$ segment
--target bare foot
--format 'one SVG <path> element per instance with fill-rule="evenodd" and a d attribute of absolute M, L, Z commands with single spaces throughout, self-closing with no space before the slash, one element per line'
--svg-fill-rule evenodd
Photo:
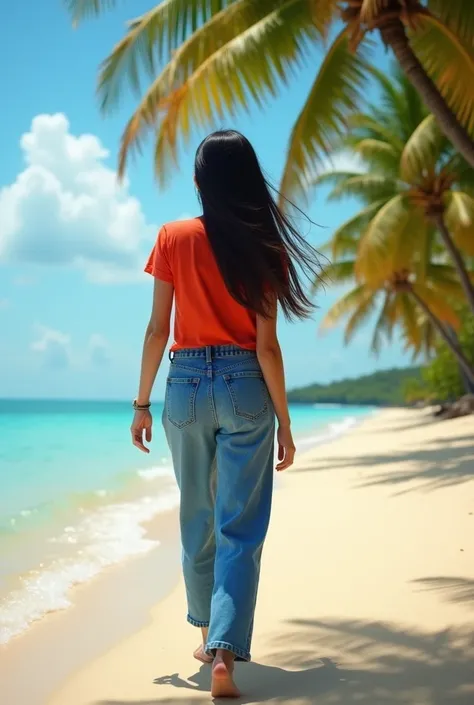
<path fill-rule="evenodd" d="M 200 645 L 193 653 L 195 659 L 205 664 L 209 664 L 213 662 L 213 657 L 206 654 L 203 645 Z"/>
<path fill-rule="evenodd" d="M 233 677 L 233 664 L 226 664 L 220 655 L 216 656 L 212 670 L 211 696 L 215 698 L 238 698 L 241 694 L 234 682 Z"/>

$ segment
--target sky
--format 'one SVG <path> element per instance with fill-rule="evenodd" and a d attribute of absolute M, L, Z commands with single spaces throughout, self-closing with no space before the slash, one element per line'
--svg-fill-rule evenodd
<path fill-rule="evenodd" d="M 142 270 L 161 223 L 199 214 L 193 179 L 193 155 L 205 132 L 195 132 L 166 191 L 160 191 L 153 178 L 152 144 L 130 165 L 125 183 L 118 187 L 115 171 L 120 134 L 136 103 L 129 95 L 112 116 L 102 117 L 95 94 L 97 67 L 123 34 L 126 21 L 151 7 L 152 1 L 137 0 L 119 3 L 119 8 L 74 30 L 61 0 L 19 1 L 5 5 L 0 32 L 0 68 L 3 100 L 0 142 L 0 397 L 52 398 L 131 399 L 136 394 L 142 339 L 151 309 L 152 280 Z M 375 358 L 369 353 L 370 322 L 349 346 L 344 348 L 342 331 L 338 328 L 321 335 L 318 330 L 322 317 L 342 291 L 331 287 L 317 296 L 318 308 L 312 320 L 291 324 L 281 320 L 279 329 L 289 387 L 326 382 L 411 363 L 409 357 L 396 342 Z M 257 108 L 215 125 L 241 130 L 252 141 L 267 173 L 277 185 L 284 162 L 287 140 L 322 55 L 316 51 L 313 62 L 261 112 Z M 313 198 L 307 213 L 318 226 L 307 231 L 315 247 L 328 240 L 334 228 L 356 212 L 357 202 L 327 203 L 324 191 Z M 157 379 L 155 397 L 162 398 L 166 368 L 165 362 Z M 375 50 L 378 66 L 387 66 L 388 59 L 380 47 Z"/>

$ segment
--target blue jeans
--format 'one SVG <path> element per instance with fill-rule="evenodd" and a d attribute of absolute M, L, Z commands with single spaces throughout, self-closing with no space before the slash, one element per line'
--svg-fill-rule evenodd
<path fill-rule="evenodd" d="M 205 651 L 212 656 L 217 648 L 234 652 L 236 660 L 250 660 L 250 649 L 263 543 L 266 535 L 270 516 L 273 480 L 273 459 L 275 420 L 273 407 L 255 353 L 231 346 L 217 346 L 180 351 L 174 354 L 168 379 L 163 421 L 181 494 L 180 519 L 183 554 L 183 568 L 188 604 L 188 621 L 196 627 L 210 627 Z"/>

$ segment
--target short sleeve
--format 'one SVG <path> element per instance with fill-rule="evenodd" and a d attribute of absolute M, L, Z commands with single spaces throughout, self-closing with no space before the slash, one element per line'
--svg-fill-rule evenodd
<path fill-rule="evenodd" d="M 150 274 L 156 278 L 169 283 L 173 283 L 173 277 L 169 253 L 169 236 L 164 225 L 159 231 L 156 243 L 151 252 L 144 271 Z"/>

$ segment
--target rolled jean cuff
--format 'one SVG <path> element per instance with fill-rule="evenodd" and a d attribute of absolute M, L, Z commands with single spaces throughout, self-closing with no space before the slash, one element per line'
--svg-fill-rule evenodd
<path fill-rule="evenodd" d="M 247 662 L 251 660 L 251 656 L 249 651 L 242 649 L 231 644 L 227 642 L 217 641 L 211 641 L 206 644 L 205 651 L 207 655 L 211 656 L 215 656 L 215 650 L 220 649 L 228 650 L 234 654 L 236 658 L 234 659 L 237 661 L 245 661 Z"/>
<path fill-rule="evenodd" d="M 187 617 L 187 622 L 196 627 L 204 628 L 209 627 L 209 621 L 202 621 L 196 620 L 188 614 Z"/>

